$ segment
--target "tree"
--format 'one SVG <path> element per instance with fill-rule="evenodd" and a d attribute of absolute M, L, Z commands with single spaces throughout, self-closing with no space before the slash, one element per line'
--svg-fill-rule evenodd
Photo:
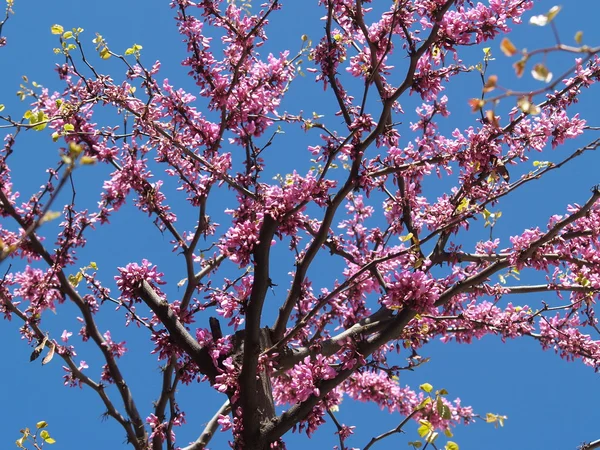
<path fill-rule="evenodd" d="M 400 373 L 423 365 L 422 347 L 434 340 L 469 342 L 491 333 L 505 339 L 530 337 L 567 360 L 578 359 L 597 370 L 600 365 L 600 345 L 594 307 L 599 289 L 600 188 L 594 185 L 587 200 L 556 212 L 543 227 L 514 228 L 497 238 L 503 200 L 600 145 L 597 138 L 556 160 L 529 161 L 531 153 L 544 152 L 595 129 L 571 110 L 583 92 L 600 78 L 598 48 L 585 45 L 579 32 L 573 45 L 561 44 L 554 22 L 559 6 L 530 18 L 531 25 L 552 27 L 557 43 L 534 50 L 520 49 L 506 36 L 510 23 L 518 24 L 534 2 L 521 0 L 494 0 L 485 5 L 458 0 L 398 0 L 384 4 L 345 0 L 319 0 L 324 28 L 318 37 L 301 36 L 298 52 L 266 53 L 268 32 L 287 2 L 272 0 L 265 3 L 178 0 L 171 3 L 187 53 L 182 63 L 193 83 L 184 89 L 161 76 L 161 64 L 145 61 L 143 46 L 134 42 L 122 52 L 97 33 L 91 45 L 88 31 L 53 24 L 61 89 L 49 90 L 25 77 L 18 96 L 30 106 L 22 115 L 0 106 L 6 143 L 0 154 L 0 261 L 5 269 L 0 286 L 4 318 L 21 322 L 20 334 L 34 348 L 30 359 L 65 366 L 65 385 L 88 387 L 97 393 L 107 416 L 119 423 L 133 449 L 204 449 L 217 429 L 231 430 L 231 447 L 238 449 L 285 448 L 286 434 L 293 429 L 311 434 L 327 421 L 335 425 L 339 448 L 346 449 L 354 428 L 335 419 L 342 397 L 373 403 L 404 416 L 397 427 L 365 444 L 368 449 L 414 420 L 419 424 L 412 446 L 456 448 L 450 428 L 480 416 L 426 381 L 416 389 L 400 385 Z M 127 212 L 127 200 L 143 213 L 126 217 L 154 223 L 156 241 L 147 243 L 165 254 L 160 261 L 144 259 L 110 267 L 89 258 L 84 247 Z M 125 334 L 148 337 L 162 370 L 154 376 L 159 392 L 152 408 L 141 407 L 132 394 L 137 380 L 121 369 L 130 350 L 118 335 Z M 33 133 L 42 145 L 61 149 L 38 192 L 20 197 L 8 167 Z M 223 402 L 194 443 L 175 442 L 175 431 L 186 422 L 179 393 L 212 389 L 222 394 Z M 481 83 L 463 102 L 472 111 L 458 130 L 444 131 L 451 109 L 444 90 L 462 76 Z M 314 97 L 314 114 L 282 108 L 301 74 L 316 80 L 325 92 Z M 510 58 L 518 78 L 528 71 L 543 87 L 516 91 L 500 84 L 494 54 L 505 62 Z M 87 365 L 78 354 L 95 346 L 103 360 L 101 370 Z M 525 293 L 545 293 L 535 306 L 514 303 L 508 299 Z M 459 56 L 478 43 L 479 64 L 468 65 Z M 81 198 L 80 191 L 95 177 L 104 179 L 98 190 Z M 294 158 L 295 170 L 278 175 L 281 158 Z M 70 313 L 79 318 L 81 343 L 74 343 Z M 503 425 L 504 415 L 488 413 L 483 420 Z M 16 7 L 10 0 L 0 34 Z M 104 317 L 116 308 L 109 331 Z M 318 273 L 331 271 L 322 287 Z M 120 80 L 105 74 L 104 66 L 111 68 Z M 566 56 L 558 62 L 546 61 L 555 54 Z M 298 36 L 290 36 L 288 47 L 298 44 Z M 132 237 L 142 225 L 128 225 Z"/>

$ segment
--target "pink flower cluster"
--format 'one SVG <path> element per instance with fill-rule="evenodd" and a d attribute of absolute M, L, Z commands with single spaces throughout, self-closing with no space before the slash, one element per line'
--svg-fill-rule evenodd
<path fill-rule="evenodd" d="M 130 263 L 123 267 L 118 268 L 120 274 L 114 277 L 118 288 L 121 292 L 120 299 L 131 303 L 139 301 L 136 292 L 141 286 L 142 281 L 148 282 L 155 290 L 159 295 L 163 295 L 158 286 L 166 284 L 166 282 L 162 281 L 163 273 L 159 272 L 156 265 L 153 266 L 148 260 L 143 259 L 141 266 L 137 263 Z"/>
<path fill-rule="evenodd" d="M 167 438 L 166 434 L 169 429 L 169 422 L 165 421 L 161 422 L 161 421 L 155 414 L 151 414 L 146 418 L 146 422 L 150 427 L 152 431 L 149 437 L 150 442 L 157 435 L 160 439 L 163 443 Z M 179 427 L 186 423 L 185 416 L 185 412 L 178 411 L 175 417 L 171 418 L 171 422 L 172 426 L 177 426 Z M 170 428 L 170 441 L 175 443 L 175 432 Z"/>
<path fill-rule="evenodd" d="M 297 364 L 283 376 L 277 379 L 277 383 L 273 386 L 273 392 L 274 400 L 279 404 L 302 402 L 312 396 L 320 396 L 320 392 L 318 386 L 318 382 L 332 378 L 336 375 L 336 370 L 330 365 L 334 361 L 321 355 L 317 355 L 314 359 L 308 356 L 301 362 Z"/>
<path fill-rule="evenodd" d="M 400 309 L 409 308 L 417 312 L 422 313 L 431 311 L 440 294 L 440 290 L 434 278 L 429 274 L 421 270 L 404 270 L 395 273 L 389 283 L 388 292 L 382 299 L 382 304 L 389 309 Z"/>

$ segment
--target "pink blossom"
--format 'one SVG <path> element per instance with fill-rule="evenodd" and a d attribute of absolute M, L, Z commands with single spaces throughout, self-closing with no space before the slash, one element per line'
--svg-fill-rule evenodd
<path fill-rule="evenodd" d="M 61 336 L 61 340 L 66 343 L 67 342 L 68 342 L 69 337 L 72 336 L 73 333 L 66 330 L 64 330 Z"/>

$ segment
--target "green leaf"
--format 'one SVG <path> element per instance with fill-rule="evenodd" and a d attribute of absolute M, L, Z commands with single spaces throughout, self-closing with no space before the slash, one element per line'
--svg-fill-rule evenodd
<path fill-rule="evenodd" d="M 63 129 L 65 131 L 74 131 L 75 128 L 73 124 L 67 123 L 68 124 L 64 124 Z"/>
<path fill-rule="evenodd" d="M 68 149 L 70 154 L 77 156 L 83 151 L 83 147 L 73 142 L 69 142 L 69 147 Z"/>
<path fill-rule="evenodd" d="M 127 49 L 126 48 L 125 55 L 127 56 L 135 54 L 138 54 L 143 47 L 141 45 L 135 44 L 133 46 Z"/>
<path fill-rule="evenodd" d="M 438 432 L 431 432 L 425 439 L 427 443 L 432 443 L 438 438 L 439 434 Z"/>
<path fill-rule="evenodd" d="M 52 34 L 57 35 L 62 35 L 64 31 L 63 27 L 60 25 L 56 24 L 52 26 L 51 29 Z"/>
<path fill-rule="evenodd" d="M 90 267 L 95 270 L 99 269 L 98 268 L 97 264 L 95 263 L 97 262 L 90 262 Z"/>
<path fill-rule="evenodd" d="M 83 278 L 83 274 L 81 271 L 77 273 L 78 274 L 68 276 L 68 280 L 71 285 L 75 287 L 77 287 L 82 280 Z"/>
<path fill-rule="evenodd" d="M 485 419 L 487 423 L 494 423 L 494 424 L 496 428 L 497 428 L 499 424 L 502 428 L 504 425 L 504 421 L 508 418 L 505 416 L 491 413 L 487 413 Z"/>
<path fill-rule="evenodd" d="M 422 390 L 428 393 L 432 392 L 433 388 L 434 387 L 430 384 L 428 383 L 424 383 L 419 386 L 419 388 Z"/>
<path fill-rule="evenodd" d="M 552 79 L 553 75 L 545 65 L 541 63 L 537 63 L 533 68 L 531 72 L 533 78 L 539 81 L 543 81 L 549 83 Z"/>
<path fill-rule="evenodd" d="M 33 113 L 31 110 L 25 111 L 24 118 L 28 119 L 30 124 L 35 126 L 31 128 L 36 131 L 40 131 L 46 128 L 47 124 L 48 116 L 42 111 L 38 111 L 37 113 Z"/>
<path fill-rule="evenodd" d="M 47 211 L 44 215 L 41 220 L 41 223 L 44 223 L 55 219 L 61 216 L 61 213 L 56 211 Z"/>
<path fill-rule="evenodd" d="M 583 39 L 583 31 L 577 31 L 574 37 L 574 39 L 577 44 L 581 44 Z"/>
<path fill-rule="evenodd" d="M 534 167 L 543 168 L 549 167 L 553 166 L 553 163 L 549 161 L 534 161 L 533 163 Z"/>
<path fill-rule="evenodd" d="M 39 123 L 33 127 L 31 128 L 36 131 L 40 131 L 44 130 L 47 126 L 47 123 L 45 122 L 41 122 L 43 123 Z"/>
<path fill-rule="evenodd" d="M 46 421 L 41 421 L 37 423 L 36 426 L 37 429 L 41 429 L 47 427 L 48 425 Z"/>
<path fill-rule="evenodd" d="M 82 156 L 80 160 L 81 165 L 92 165 L 96 163 L 97 162 L 96 158 L 89 156 Z"/>
<path fill-rule="evenodd" d="M 40 432 L 40 436 L 42 439 L 46 439 L 50 437 L 48 432 L 47 430 L 43 430 Z"/>
<path fill-rule="evenodd" d="M 429 434 L 433 431 L 433 427 L 432 425 L 429 421 L 425 420 L 420 420 L 419 422 L 421 425 L 418 429 L 417 431 L 420 437 L 423 438 Z"/>
<path fill-rule="evenodd" d="M 417 407 L 417 409 L 421 409 L 432 402 L 432 399 L 429 397 L 424 398 L 421 402 Z"/>
<path fill-rule="evenodd" d="M 0 112 L 1 112 L 5 109 L 5 105 L 4 104 L 0 104 Z"/>
<path fill-rule="evenodd" d="M 449 441 L 448 441 L 445 447 L 445 450 L 459 450 L 459 446 L 455 442 Z"/>
<path fill-rule="evenodd" d="M 112 56 L 110 53 L 109 49 L 105 47 L 100 52 L 100 57 L 105 60 L 110 58 Z"/>
<path fill-rule="evenodd" d="M 546 15 L 547 15 L 548 19 L 548 21 L 552 21 L 558 14 L 562 8 L 561 6 L 553 6 Z"/>
<path fill-rule="evenodd" d="M 406 242 L 412 239 L 413 235 L 413 233 L 410 233 L 404 236 L 401 236 L 400 239 L 402 242 Z"/>
<path fill-rule="evenodd" d="M 69 39 L 73 37 L 73 33 L 72 31 L 68 31 L 64 33 L 63 34 L 62 36 L 64 40 Z"/>
<path fill-rule="evenodd" d="M 486 62 L 495 60 L 492 57 L 492 52 L 490 47 L 485 47 L 484 49 L 483 47 L 484 57 L 484 61 Z"/>
<path fill-rule="evenodd" d="M 456 211 L 459 213 L 463 212 L 469 208 L 470 201 L 467 197 L 463 198 L 457 207 Z"/>
<path fill-rule="evenodd" d="M 437 397 L 436 402 L 436 409 L 439 415 L 440 414 L 441 416 L 444 406 L 445 406 L 443 402 L 441 397 Z"/>
<path fill-rule="evenodd" d="M 526 97 L 522 97 L 517 101 L 517 105 L 521 110 L 522 111 L 527 114 L 536 115 L 540 114 L 541 110 L 539 106 L 538 106 L 534 103 L 532 103 L 530 99 Z"/>
<path fill-rule="evenodd" d="M 444 420 L 448 420 L 452 419 L 452 414 L 450 409 L 446 404 L 442 404 L 441 410 L 439 409 L 438 408 L 438 412 L 440 415 Z"/>

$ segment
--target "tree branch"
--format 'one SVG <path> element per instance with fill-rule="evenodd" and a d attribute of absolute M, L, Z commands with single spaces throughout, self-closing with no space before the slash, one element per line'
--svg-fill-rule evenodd
<path fill-rule="evenodd" d="M 201 346 L 180 321 L 176 314 L 172 311 L 169 304 L 158 295 L 149 283 L 144 280 L 139 288 L 137 293 L 144 302 L 149 306 L 169 332 L 170 337 L 176 345 L 189 355 L 191 359 L 195 362 L 201 373 L 209 377 L 211 384 L 218 373 L 207 348 Z"/>
<path fill-rule="evenodd" d="M 264 301 L 271 282 L 269 275 L 270 261 L 269 262 L 271 242 L 278 224 L 269 214 L 265 213 L 262 226 L 259 233 L 259 241 L 253 253 L 254 261 L 254 280 L 246 313 L 246 322 L 243 346 L 243 361 L 240 378 L 240 403 L 244 412 L 242 419 L 244 428 L 243 433 L 244 445 L 248 445 L 252 442 L 256 442 L 259 438 L 261 421 L 271 417 L 264 417 L 275 413 L 266 410 L 265 403 L 272 402 L 272 393 L 259 388 L 257 384 L 257 376 L 258 358 L 261 352 L 261 318 Z"/>
<path fill-rule="evenodd" d="M 196 441 L 181 450 L 203 450 L 208 444 L 212 438 L 219 425 L 218 420 L 220 416 L 229 414 L 231 410 L 231 405 L 227 399 L 207 424 L 203 432 Z"/>

